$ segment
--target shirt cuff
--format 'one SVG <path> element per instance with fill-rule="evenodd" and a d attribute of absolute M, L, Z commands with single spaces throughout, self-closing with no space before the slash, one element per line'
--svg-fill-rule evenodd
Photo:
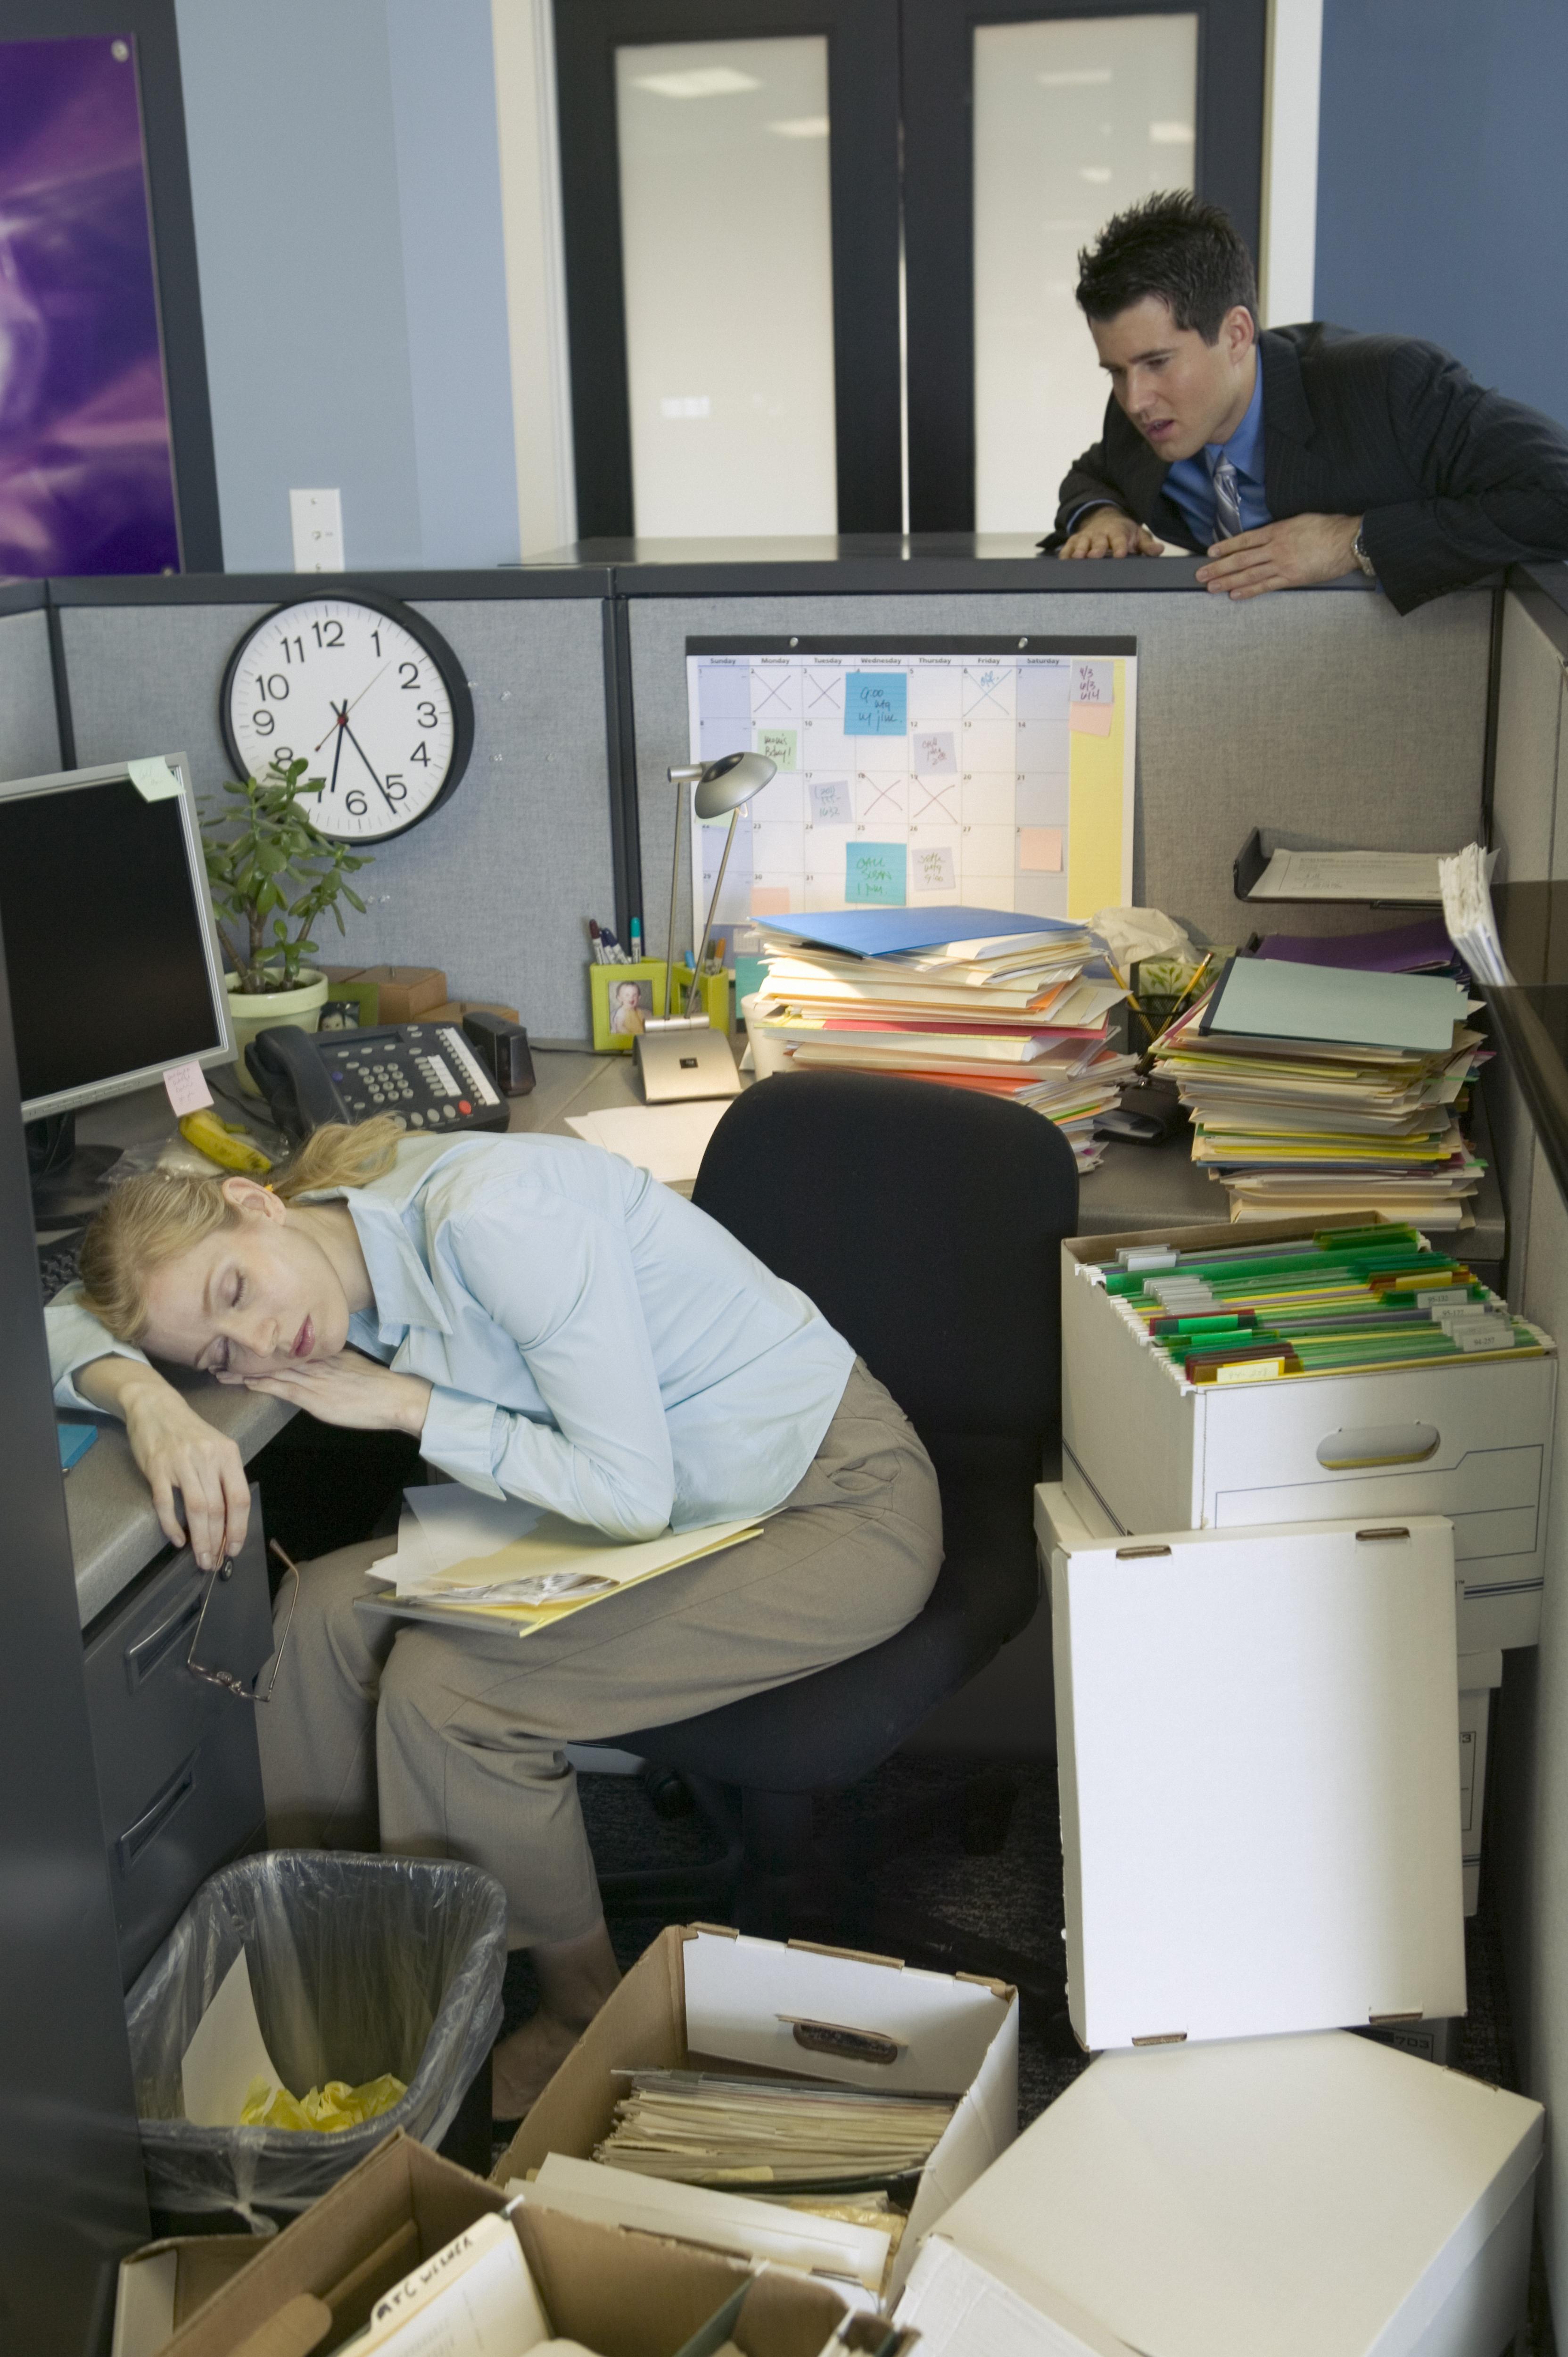
<path fill-rule="evenodd" d="M 494 1476 L 496 1422 L 503 1413 L 492 1404 L 439 1385 L 434 1385 L 419 1443 L 421 1458 L 464 1485 L 497 1499 L 506 1494 Z"/>
<path fill-rule="evenodd" d="M 78 1409 L 91 1415 L 107 1412 L 77 1391 L 71 1378 L 82 1367 L 113 1354 L 146 1366 L 146 1355 L 134 1345 L 117 1340 L 75 1299 L 68 1297 L 50 1303 L 44 1313 L 50 1354 L 54 1400 L 59 1407 Z"/>

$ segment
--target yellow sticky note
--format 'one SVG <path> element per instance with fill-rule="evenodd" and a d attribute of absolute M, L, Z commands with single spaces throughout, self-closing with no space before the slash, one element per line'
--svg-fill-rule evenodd
<path fill-rule="evenodd" d="M 1047 827 L 1021 827 L 1018 837 L 1018 866 L 1021 871 L 1059 874 L 1062 866 L 1062 829 Z"/>

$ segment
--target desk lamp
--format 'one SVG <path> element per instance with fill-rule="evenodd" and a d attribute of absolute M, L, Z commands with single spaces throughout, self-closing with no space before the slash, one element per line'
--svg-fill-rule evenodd
<path fill-rule="evenodd" d="M 678 790 L 667 956 L 666 1017 L 648 1019 L 637 1039 L 636 1055 L 647 1103 L 738 1094 L 740 1081 L 726 1040 L 710 1029 L 706 1014 L 693 1012 L 700 999 L 702 966 L 712 935 L 740 808 L 773 779 L 777 764 L 755 753 L 733 753 L 708 764 L 671 767 L 667 776 Z M 694 817 L 703 823 L 730 813 L 730 823 L 683 1014 L 672 1012 L 676 911 L 680 872 L 681 817 L 688 786 L 695 783 Z"/>

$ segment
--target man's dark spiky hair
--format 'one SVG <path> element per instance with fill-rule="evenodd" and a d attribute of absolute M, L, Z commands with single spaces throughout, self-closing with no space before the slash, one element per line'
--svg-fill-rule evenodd
<path fill-rule="evenodd" d="M 1090 320 L 1107 321 L 1147 296 L 1165 300 L 1176 328 L 1197 331 L 1209 345 L 1217 341 L 1225 315 L 1239 305 L 1250 309 L 1256 322 L 1258 307 L 1255 275 L 1251 255 L 1226 212 L 1185 192 L 1155 193 L 1112 219 L 1091 247 L 1079 251 L 1077 301 Z"/>

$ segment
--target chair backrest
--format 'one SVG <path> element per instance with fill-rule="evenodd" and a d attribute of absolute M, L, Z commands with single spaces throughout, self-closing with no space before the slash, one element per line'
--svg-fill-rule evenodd
<path fill-rule="evenodd" d="M 929 1443 L 943 1435 L 1044 1436 L 1059 1416 L 1059 1241 L 1076 1232 L 1078 1190 L 1075 1157 L 1061 1132 L 1036 1114 L 967 1091 L 896 1076 L 817 1072 L 763 1080 L 736 1100 L 713 1134 L 692 1199 L 749 1247 L 769 1268 L 803 1289 L 868 1363 Z"/>

